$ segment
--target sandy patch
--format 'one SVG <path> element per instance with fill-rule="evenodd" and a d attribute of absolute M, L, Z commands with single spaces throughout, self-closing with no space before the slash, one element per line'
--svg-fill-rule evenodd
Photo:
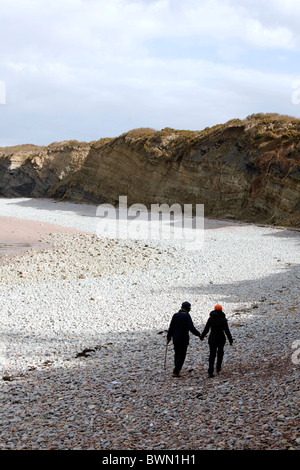
<path fill-rule="evenodd" d="M 20 219 L 12 217 L 0 216 L 0 256 L 6 255 L 14 255 L 32 249 L 38 249 L 49 248 L 50 245 L 42 240 L 51 233 L 81 233 L 77 229 L 61 227 L 54 224 Z"/>

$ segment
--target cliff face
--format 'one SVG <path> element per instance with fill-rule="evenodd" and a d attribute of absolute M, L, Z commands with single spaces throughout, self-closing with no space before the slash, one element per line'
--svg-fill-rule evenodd
<path fill-rule="evenodd" d="M 0 148 L 0 194 L 9 197 L 49 197 L 49 192 L 55 190 L 56 186 L 68 181 L 69 176 L 80 169 L 90 149 L 90 144 L 80 143 L 74 141 L 69 142 L 54 143 L 46 147 L 42 147 L 31 145 L 27 145 L 12 147 Z"/>
<path fill-rule="evenodd" d="M 128 195 L 128 204 L 139 203 L 149 206 L 154 203 L 205 204 L 205 217 L 226 218 L 261 223 L 300 227 L 300 120 L 283 116 L 258 114 L 251 116 L 242 121 L 236 120 L 201 131 L 183 131 L 166 128 L 161 131 L 150 129 L 136 129 L 113 139 L 102 139 L 96 142 L 82 143 L 75 141 L 52 144 L 47 147 L 23 146 L 0 149 L 0 195 L 10 197 L 50 197 L 81 202 L 101 203 L 106 202 L 117 204 L 120 195 Z"/>

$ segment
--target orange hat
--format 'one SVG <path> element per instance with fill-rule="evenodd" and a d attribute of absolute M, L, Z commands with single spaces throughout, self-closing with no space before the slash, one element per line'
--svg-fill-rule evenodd
<path fill-rule="evenodd" d="M 218 304 L 216 306 L 215 304 L 214 310 L 218 310 L 222 311 L 222 306 Z"/>

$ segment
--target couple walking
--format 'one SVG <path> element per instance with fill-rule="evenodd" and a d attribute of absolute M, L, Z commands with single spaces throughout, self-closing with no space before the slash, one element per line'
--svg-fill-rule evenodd
<path fill-rule="evenodd" d="M 175 355 L 174 360 L 175 366 L 173 372 L 173 376 L 180 377 L 180 372 L 184 363 L 189 342 L 189 332 L 199 337 L 201 342 L 210 331 L 208 343 L 210 349 L 208 373 L 209 377 L 214 377 L 214 364 L 217 356 L 216 369 L 218 374 L 221 369 L 224 352 L 224 347 L 226 340 L 225 333 L 231 346 L 233 341 L 225 315 L 222 310 L 221 305 L 217 304 L 214 309 L 210 314 L 205 327 L 201 334 L 195 327 L 189 313 L 192 305 L 188 302 L 183 302 L 180 310 L 173 315 L 168 331 L 167 338 L 167 347 L 172 339 L 173 341 Z"/>

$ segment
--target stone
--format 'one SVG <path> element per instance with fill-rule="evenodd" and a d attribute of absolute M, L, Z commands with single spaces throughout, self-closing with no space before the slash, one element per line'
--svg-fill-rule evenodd
<path fill-rule="evenodd" d="M 128 194 L 128 204 L 140 203 L 148 206 L 155 203 L 205 204 L 206 217 L 227 219 L 294 227 L 300 227 L 300 210 L 298 202 L 300 189 L 299 140 L 299 119 L 272 114 L 250 116 L 243 120 L 235 120 L 207 129 L 196 131 L 183 131 L 167 128 L 157 132 L 152 129 L 134 129 L 115 138 L 109 138 L 89 143 L 75 141 L 56 143 L 43 147 L 28 145 L 0 148 L 0 194 L 7 197 L 43 197 L 98 204 L 106 202 L 116 205 L 121 194 Z M 276 128 L 276 139 L 270 138 L 269 127 Z"/>

